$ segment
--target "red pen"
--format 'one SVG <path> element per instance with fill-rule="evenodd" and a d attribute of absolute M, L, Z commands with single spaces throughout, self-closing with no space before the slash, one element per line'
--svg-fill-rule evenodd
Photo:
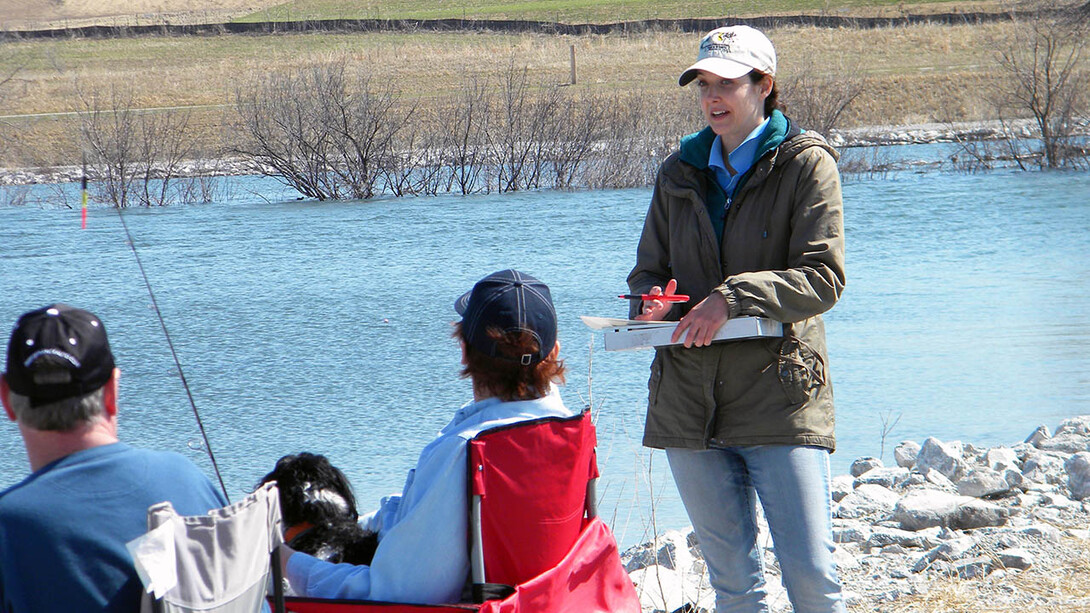
<path fill-rule="evenodd" d="M 618 296 L 620 298 L 624 299 L 648 301 L 659 300 L 666 302 L 688 302 L 691 296 L 679 294 L 671 294 L 667 295 L 661 294 L 656 295 L 648 294 L 631 295 L 627 294 Z"/>

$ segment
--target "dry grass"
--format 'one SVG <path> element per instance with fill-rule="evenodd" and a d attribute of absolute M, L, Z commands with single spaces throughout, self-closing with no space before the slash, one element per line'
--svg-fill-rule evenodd
<path fill-rule="evenodd" d="M 404 97 L 426 104 L 453 93 L 468 76 L 500 75 L 512 63 L 529 67 L 534 82 L 544 88 L 566 83 L 569 78 L 569 44 L 576 47 L 579 89 L 592 93 L 645 91 L 651 96 L 677 98 L 676 76 L 695 54 L 696 34 L 669 32 L 570 37 L 539 34 L 429 33 L 295 34 L 257 36 L 151 37 L 120 39 L 69 39 L 8 42 L 0 45 L 0 69 L 20 68 L 7 87 L 3 119 L 21 133 L 33 135 L 33 159 L 14 160 L 9 153 L 0 163 L 56 163 L 73 160 L 72 116 L 43 114 L 67 113 L 79 108 L 77 91 L 108 91 L 112 86 L 131 91 L 140 108 L 191 107 L 202 142 L 222 137 L 224 111 L 232 104 L 235 88 L 262 74 L 294 68 L 342 55 L 371 68 L 376 79 L 393 81 Z M 845 68 L 866 75 L 866 90 L 843 120 L 845 126 L 987 119 L 981 93 L 1000 77 L 994 58 L 994 41 L 1010 36 L 1009 23 L 978 26 L 912 26 L 877 30 L 786 28 L 768 32 L 779 50 L 782 78 L 799 69 L 834 75 Z"/>
<path fill-rule="evenodd" d="M 414 0 L 364 0 L 349 2 L 342 0 L 291 0 L 255 12 L 239 21 L 264 21 L 324 19 L 522 19 L 564 23 L 601 23 L 655 19 L 713 17 L 784 14 L 840 14 L 848 11 L 859 16 L 895 16 L 909 13 L 913 14 L 981 10 L 993 10 L 999 5 L 996 1 L 954 2 L 950 0 L 919 0 L 907 3 L 896 0 L 750 0 L 725 3 L 720 0 L 518 0 L 441 0 L 425 3 Z"/>
<path fill-rule="evenodd" d="M 98 25 L 124 26 L 193 23 L 220 23 L 226 21 L 276 21 L 338 19 L 519 19 L 569 23 L 597 23 L 654 19 L 709 17 L 728 18 L 738 16 L 789 14 L 850 14 L 856 16 L 895 16 L 944 12 L 992 11 L 1003 9 L 1000 0 L 974 0 L 967 2 L 948 0 L 917 0 L 907 3 L 900 0 L 750 0 L 725 4 L 719 0 L 437 0 L 425 3 L 413 0 L 211 0 L 21 0 L 0 3 L 0 29 L 20 30 Z"/>
<path fill-rule="evenodd" d="M 926 594 L 908 596 L 891 603 L 875 606 L 868 604 L 860 610 L 876 610 L 882 613 L 1009 613 L 1014 610 L 1023 613 L 1090 613 L 1090 541 L 1066 537 L 1056 549 L 1064 552 L 1056 565 L 1032 567 L 1026 571 L 994 574 L 979 580 L 942 579 L 933 584 Z"/>

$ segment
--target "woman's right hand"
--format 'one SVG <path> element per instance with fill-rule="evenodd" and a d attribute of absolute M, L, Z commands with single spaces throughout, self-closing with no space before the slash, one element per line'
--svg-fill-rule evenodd
<path fill-rule="evenodd" d="M 659 321 L 663 319 L 674 304 L 663 300 L 650 300 L 642 302 L 642 312 L 634 318 L 637 320 L 652 321 Z M 671 279 L 666 285 L 665 291 L 659 286 L 652 287 L 647 293 L 653 296 L 662 295 L 672 295 L 676 293 L 677 283 L 675 279 Z"/>

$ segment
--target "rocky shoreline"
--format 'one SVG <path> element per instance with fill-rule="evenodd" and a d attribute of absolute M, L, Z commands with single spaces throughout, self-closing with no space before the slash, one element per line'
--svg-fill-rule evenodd
<path fill-rule="evenodd" d="M 998 121 L 986 122 L 935 123 L 904 126 L 872 126 L 834 131 L 827 135 L 829 142 L 839 148 L 848 148 L 899 145 L 979 141 L 996 139 L 1002 136 L 1002 126 Z M 81 166 L 59 166 L 46 168 L 0 168 L 0 187 L 7 186 L 68 183 L 80 181 L 82 173 Z M 238 158 L 223 158 L 204 160 L 190 160 L 182 163 L 175 171 L 175 175 L 181 177 L 242 176 L 257 174 L 251 162 Z M 1020 137 L 1033 137 L 1033 129 L 1031 120 L 1024 120 L 1013 123 Z"/>
<path fill-rule="evenodd" d="M 864 611 L 931 611 L 948 609 L 942 603 L 949 593 L 958 593 L 963 610 L 1024 611 L 1046 606 L 1049 611 L 1090 610 L 1090 448 L 1090 415 L 1067 419 L 1053 432 L 1042 425 L 1020 444 L 983 449 L 958 441 L 902 442 L 894 451 L 896 466 L 886 466 L 877 458 L 861 458 L 852 463 L 851 474 L 832 479 L 835 555 L 849 608 Z M 690 612 L 714 612 L 714 598 L 694 534 L 690 529 L 666 532 L 652 542 L 630 548 L 621 557 L 640 593 L 644 612 L 674 612 L 688 604 Z M 760 541 L 764 551 L 770 605 L 774 613 L 791 610 L 763 516 Z"/>

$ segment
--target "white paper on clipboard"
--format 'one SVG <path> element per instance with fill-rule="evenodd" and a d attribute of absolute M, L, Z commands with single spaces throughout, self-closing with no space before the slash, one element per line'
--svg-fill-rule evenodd
<path fill-rule="evenodd" d="M 606 351 L 618 351 L 643 349 L 682 344 L 671 342 L 671 337 L 679 322 L 667 321 L 644 321 L 602 317 L 580 316 L 584 323 L 593 330 L 603 331 Z M 739 340 L 764 337 L 781 337 L 783 333 L 783 323 L 760 317 L 739 317 L 728 320 L 719 330 L 713 338 L 713 342 Z"/>

